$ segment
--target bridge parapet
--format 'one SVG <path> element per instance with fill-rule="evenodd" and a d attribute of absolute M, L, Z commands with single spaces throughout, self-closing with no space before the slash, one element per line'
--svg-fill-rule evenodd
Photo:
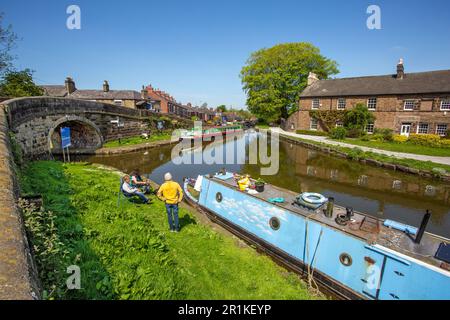
<path fill-rule="evenodd" d="M 149 130 L 149 120 L 156 119 L 162 115 L 146 110 L 141 110 L 128 108 L 105 103 L 67 98 L 45 97 L 28 97 L 8 100 L 2 103 L 7 113 L 9 127 L 15 134 L 17 143 L 21 146 L 25 157 L 39 157 L 59 150 L 59 126 L 73 126 L 74 151 L 93 151 L 101 146 L 104 141 L 138 135 Z M 190 125 L 192 121 L 169 116 L 171 118 L 182 122 L 184 127 Z M 121 125 L 117 126 L 117 119 Z"/>

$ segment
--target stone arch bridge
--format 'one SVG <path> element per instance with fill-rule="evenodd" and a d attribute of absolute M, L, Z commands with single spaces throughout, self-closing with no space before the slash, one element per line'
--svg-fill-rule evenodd
<path fill-rule="evenodd" d="M 7 115 L 9 129 L 14 133 L 16 142 L 21 146 L 24 156 L 29 158 L 42 157 L 51 153 L 61 153 L 61 147 L 60 126 L 71 127 L 72 151 L 80 153 L 91 153 L 102 146 L 104 142 L 122 137 L 126 137 L 138 135 L 149 130 L 152 120 L 158 119 L 160 115 L 149 111 L 127 108 L 104 103 L 66 98 L 42 97 L 28 97 L 9 100 L 2 103 Z M 172 121 L 175 118 L 180 126 L 190 125 L 189 120 L 171 117 Z"/>

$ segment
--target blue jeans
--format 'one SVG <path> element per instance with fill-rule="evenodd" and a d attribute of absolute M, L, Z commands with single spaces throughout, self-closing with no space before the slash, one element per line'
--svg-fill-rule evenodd
<path fill-rule="evenodd" d="M 147 203 L 149 201 L 147 197 L 141 192 L 136 191 L 136 192 L 133 193 L 133 194 L 138 196 L 144 203 Z"/>
<path fill-rule="evenodd" d="M 178 204 L 167 204 L 166 202 L 166 208 L 168 216 L 168 220 L 169 226 L 171 230 L 179 230 L 179 225 L 178 208 Z"/>

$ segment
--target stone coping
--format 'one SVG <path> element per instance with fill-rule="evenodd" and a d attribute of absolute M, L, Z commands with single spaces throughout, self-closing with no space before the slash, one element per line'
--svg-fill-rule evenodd
<path fill-rule="evenodd" d="M 0 107 L 0 190 L 3 190 L 0 194 L 0 300 L 26 300 L 39 299 L 39 282 L 35 263 L 30 251 L 21 212 L 17 205 L 18 193 L 18 185 L 15 172 L 7 122 L 5 110 Z"/>

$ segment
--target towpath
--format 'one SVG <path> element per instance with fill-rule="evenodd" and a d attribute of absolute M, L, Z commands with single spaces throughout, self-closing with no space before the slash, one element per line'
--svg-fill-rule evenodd
<path fill-rule="evenodd" d="M 429 161 L 440 164 L 446 165 L 450 165 L 450 157 L 431 156 L 407 153 L 396 152 L 385 150 L 368 147 L 361 146 L 357 146 L 350 144 L 342 142 L 332 140 L 327 137 L 323 136 L 315 136 L 299 134 L 285 131 L 278 127 L 272 127 L 269 129 L 273 132 L 277 132 L 281 135 L 283 135 L 301 139 L 314 141 L 330 145 L 334 145 L 343 147 L 354 148 L 358 148 L 366 152 L 371 152 L 385 155 L 398 158 L 410 159 L 422 161 Z"/>

